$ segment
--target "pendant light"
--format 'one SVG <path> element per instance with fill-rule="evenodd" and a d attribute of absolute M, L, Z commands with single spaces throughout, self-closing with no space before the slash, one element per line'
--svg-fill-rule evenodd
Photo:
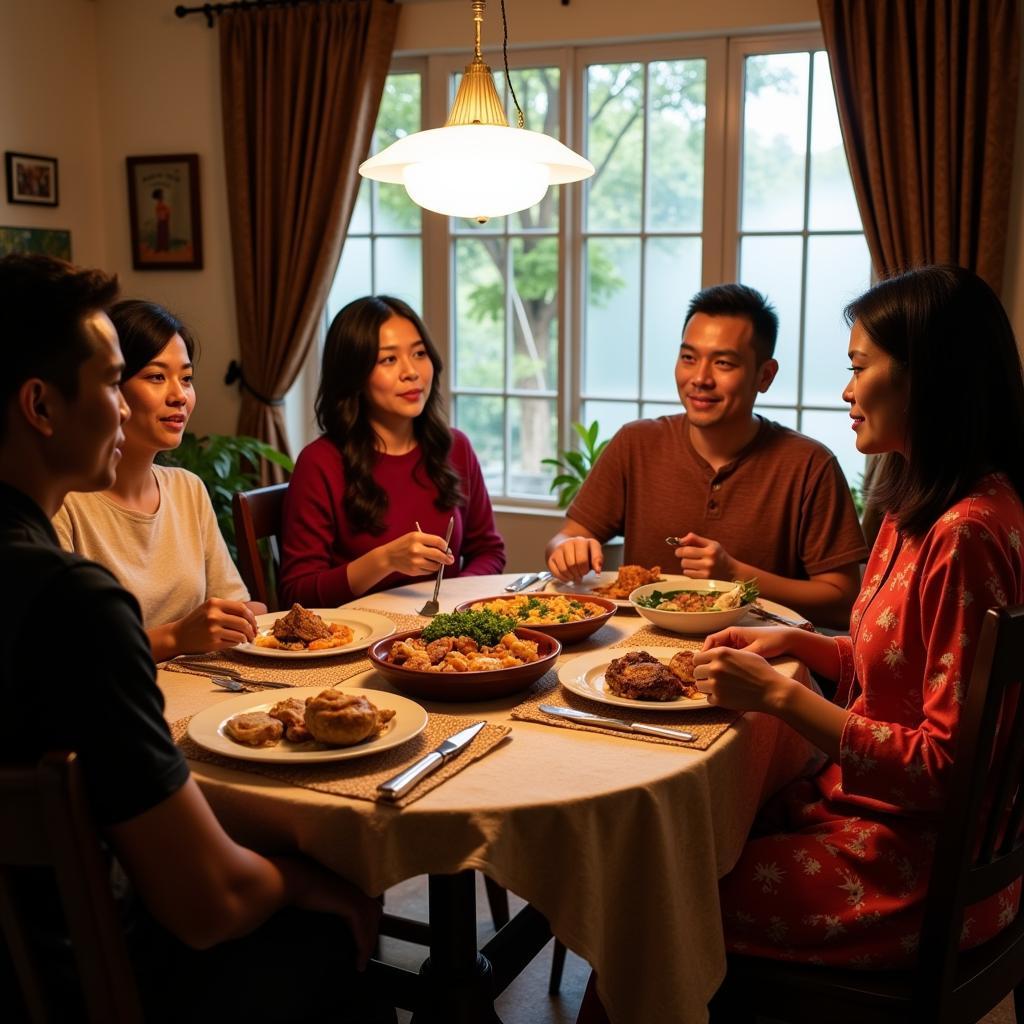
<path fill-rule="evenodd" d="M 508 215 L 539 203 L 550 186 L 584 179 L 594 174 L 594 165 L 558 141 L 542 133 L 528 130 L 509 78 L 506 55 L 505 74 L 517 113 L 517 128 L 510 127 L 493 81 L 491 69 L 481 57 L 481 32 L 485 0 L 472 0 L 475 35 L 474 55 L 463 76 L 445 126 L 408 135 L 359 165 L 359 175 L 378 181 L 404 185 L 412 201 L 423 208 L 449 216 L 467 218 L 483 223 L 492 217 Z"/>

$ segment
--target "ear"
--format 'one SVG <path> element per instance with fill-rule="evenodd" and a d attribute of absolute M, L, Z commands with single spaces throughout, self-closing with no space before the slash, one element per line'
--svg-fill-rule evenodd
<path fill-rule="evenodd" d="M 39 378 L 30 378 L 21 385 L 17 393 L 17 408 L 32 429 L 48 438 L 54 436 L 55 428 L 53 419 L 55 395 L 53 385 Z"/>
<path fill-rule="evenodd" d="M 768 390 L 775 378 L 778 372 L 779 366 L 778 362 L 773 358 L 769 358 L 758 368 L 758 392 L 763 393 Z"/>

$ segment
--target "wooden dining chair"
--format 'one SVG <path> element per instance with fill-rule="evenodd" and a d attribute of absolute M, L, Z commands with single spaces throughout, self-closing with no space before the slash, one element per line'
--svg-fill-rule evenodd
<path fill-rule="evenodd" d="M 917 964 L 905 972 L 834 969 L 730 954 L 726 979 L 711 1003 L 712 1021 L 740 1024 L 755 1014 L 798 1024 L 827 1020 L 832 1024 L 850 1024 L 918 1021 L 933 1024 L 974 1024 L 1013 991 L 1017 1024 L 1024 1024 L 1024 912 L 992 940 L 964 953 L 958 949 L 966 908 L 1024 877 L 1024 770 L 1024 700 L 1020 691 L 1024 672 L 1024 607 L 990 610 L 986 613 L 962 714 L 956 758 L 951 771 L 948 803 L 943 811 L 926 900 Z"/>
<path fill-rule="evenodd" d="M 121 928 L 110 890 L 109 878 L 84 791 L 75 753 L 47 753 L 37 764 L 26 766 L 0 766 L 0 923 L 28 1017 L 33 1023 L 66 1019 L 66 1011 L 53 1007 L 44 979 L 46 974 L 30 940 L 29 911 L 23 911 L 17 898 L 18 873 L 26 868 L 51 869 L 70 937 L 87 1020 L 107 1024 L 130 1024 L 143 1021 L 141 1006 Z"/>
<path fill-rule="evenodd" d="M 281 531 L 284 499 L 289 484 L 282 483 L 233 494 L 232 506 L 238 553 L 238 568 L 253 601 L 262 602 L 271 611 L 281 610 L 277 595 L 277 583 L 280 560 Z M 260 542 L 265 541 L 265 554 Z"/>

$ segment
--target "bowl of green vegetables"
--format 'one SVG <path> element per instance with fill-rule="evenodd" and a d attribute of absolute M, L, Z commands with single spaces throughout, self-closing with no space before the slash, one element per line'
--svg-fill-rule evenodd
<path fill-rule="evenodd" d="M 659 628 L 682 634 L 704 636 L 735 624 L 745 617 L 748 609 L 758 596 L 756 581 L 727 581 L 691 579 L 681 585 L 649 584 L 638 587 L 629 594 L 629 601 L 638 613 Z"/>

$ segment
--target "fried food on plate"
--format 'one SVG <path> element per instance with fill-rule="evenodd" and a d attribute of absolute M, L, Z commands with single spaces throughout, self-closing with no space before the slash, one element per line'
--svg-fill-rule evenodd
<path fill-rule="evenodd" d="M 296 603 L 287 614 L 276 620 L 268 633 L 257 636 L 254 642 L 257 646 L 290 651 L 322 650 L 345 646 L 353 640 L 354 634 L 349 626 L 339 623 L 328 623 L 320 616 Z"/>
<path fill-rule="evenodd" d="M 268 713 L 272 718 L 276 718 L 284 725 L 286 738 L 290 741 L 299 743 L 311 740 L 312 736 L 305 724 L 304 719 L 306 704 L 298 698 L 293 697 L 282 700 L 269 709 Z"/>
<path fill-rule="evenodd" d="M 225 723 L 224 730 L 229 737 L 240 744 L 253 747 L 268 747 L 278 743 L 284 731 L 284 726 L 281 721 L 264 712 L 249 712 L 234 716 Z"/>
<path fill-rule="evenodd" d="M 395 711 L 391 709 L 379 709 L 364 696 L 343 693 L 335 690 L 326 690 L 316 696 L 307 698 L 304 715 L 305 725 L 317 741 L 334 746 L 350 746 L 376 736 L 395 715 Z"/>
<path fill-rule="evenodd" d="M 637 565 L 624 565 L 619 568 L 617 578 L 610 583 L 593 587 L 591 592 L 605 597 L 621 600 L 625 600 L 633 590 L 642 585 L 661 581 L 661 566 L 655 566 L 650 569 Z"/>
<path fill-rule="evenodd" d="M 608 690 L 615 695 L 630 699 L 652 701 L 668 701 L 699 696 L 699 692 L 693 684 L 692 669 L 693 651 L 682 651 L 673 658 L 670 664 L 666 665 L 645 651 L 632 651 L 619 658 L 612 660 L 605 671 L 605 682 Z M 688 671 L 690 682 L 683 680 Z"/>

